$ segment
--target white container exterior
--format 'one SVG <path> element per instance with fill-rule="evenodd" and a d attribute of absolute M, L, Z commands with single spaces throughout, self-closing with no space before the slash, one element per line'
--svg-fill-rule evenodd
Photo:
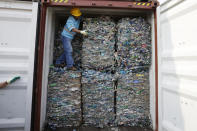
<path fill-rule="evenodd" d="M 35 42 L 36 36 L 37 13 L 38 7 L 38 3 L 30 2 L 12 2 L 0 1 L 0 82 L 7 80 L 17 75 L 21 76 L 21 79 L 12 84 L 7 87 L 0 90 L 0 131 L 30 131 L 31 119 L 32 96 L 33 84 L 34 59 Z"/>
<path fill-rule="evenodd" d="M 156 10 L 160 10 L 160 14 L 158 14 L 158 23 L 159 27 L 158 34 L 158 54 L 159 64 L 158 63 L 159 72 L 159 131 L 197 131 L 197 81 L 197 23 L 197 0 L 163 0 L 163 4 Z"/>

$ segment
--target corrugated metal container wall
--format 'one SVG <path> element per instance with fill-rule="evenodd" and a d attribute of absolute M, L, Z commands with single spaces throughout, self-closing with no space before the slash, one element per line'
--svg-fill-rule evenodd
<path fill-rule="evenodd" d="M 31 117 L 32 98 L 33 82 L 34 60 L 34 54 L 36 33 L 37 15 L 38 3 L 26 2 L 17 2 L 11 1 L 13 2 L 0 1 L 0 80 L 1 82 L 9 79 L 17 75 L 21 76 L 21 79 L 12 84 L 7 87 L 0 90 L 0 130 L 3 131 L 13 130 L 14 131 L 30 131 Z"/>
<path fill-rule="evenodd" d="M 197 0 L 172 0 L 174 1 L 163 0 L 160 8 L 157 9 L 160 11 L 160 19 L 157 24 L 160 24 L 160 28 L 158 37 L 159 39 L 158 47 L 158 51 L 159 65 L 158 63 L 159 71 L 159 104 L 159 131 L 197 131 L 196 123 L 197 124 L 196 117 L 197 119 L 197 87 L 196 89 L 197 81 L 197 45 L 196 41 L 197 27 Z"/>

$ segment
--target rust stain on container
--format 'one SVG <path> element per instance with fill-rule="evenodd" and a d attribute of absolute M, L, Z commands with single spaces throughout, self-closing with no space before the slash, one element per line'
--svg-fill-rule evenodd
<path fill-rule="evenodd" d="M 38 66 L 37 71 L 37 76 L 36 81 L 37 81 L 36 85 L 36 89 L 35 106 L 35 113 L 36 115 L 34 121 L 34 131 L 39 131 L 40 129 L 40 122 L 41 106 L 41 102 L 42 86 L 42 77 L 43 65 L 43 61 L 44 45 L 44 37 L 45 31 L 46 15 L 46 8 L 47 8 L 44 4 L 41 9 L 41 13 L 40 28 L 39 44 L 38 47 L 38 58 L 37 62 L 38 60 L 37 68 Z"/>
<path fill-rule="evenodd" d="M 157 14 L 155 9 L 154 12 L 154 17 L 155 31 L 155 96 L 156 100 L 155 107 L 156 123 L 155 131 L 158 131 L 159 124 L 158 117 L 158 48 L 157 43 L 158 45 L 157 40 L 158 40 L 157 37 L 158 37 L 157 34 Z"/>

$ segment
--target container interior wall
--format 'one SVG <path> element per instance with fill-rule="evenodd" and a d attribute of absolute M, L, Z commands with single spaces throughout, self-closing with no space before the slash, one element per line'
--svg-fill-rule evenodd
<path fill-rule="evenodd" d="M 50 8 L 47 9 L 46 22 L 45 28 L 44 51 L 43 65 L 42 88 L 41 106 L 40 127 L 40 130 L 44 130 L 45 124 L 46 113 L 47 101 L 47 87 L 48 81 L 49 67 L 52 62 L 53 52 L 54 39 L 55 29 L 55 15 L 54 11 Z"/>
<path fill-rule="evenodd" d="M 42 92 L 41 111 L 41 121 L 40 125 L 41 125 L 40 129 L 44 129 L 46 116 L 47 93 L 47 86 L 48 80 L 49 66 L 54 63 L 53 62 L 53 47 L 54 43 L 55 29 L 57 26 L 59 19 L 60 18 L 69 16 L 69 12 L 70 8 L 60 7 L 51 7 L 47 9 L 46 23 L 45 32 L 45 44 L 44 51 L 43 72 Z M 154 17 L 153 12 L 149 11 L 134 10 L 122 9 L 112 9 L 86 8 L 81 8 L 81 10 L 84 16 L 90 16 L 109 15 L 115 17 L 115 18 L 128 17 L 128 16 L 133 17 L 141 16 L 145 17 L 147 21 L 151 24 L 152 30 L 152 62 L 149 73 L 150 77 L 149 79 L 150 81 L 150 111 L 152 119 L 153 125 L 154 130 L 155 128 L 155 70 L 155 43 L 154 22 Z"/>
<path fill-rule="evenodd" d="M 153 127 L 155 130 L 155 123 L 156 119 L 154 118 L 156 118 L 155 113 L 155 105 L 156 107 L 155 102 L 156 101 L 155 98 L 156 100 L 155 95 L 155 26 L 154 19 L 154 15 L 153 13 L 148 16 L 150 17 L 147 17 L 147 21 L 151 24 L 152 42 L 152 57 L 151 57 L 152 59 L 151 64 L 152 62 L 149 72 L 149 76 L 150 92 L 150 112 L 152 119 L 153 123 Z"/>

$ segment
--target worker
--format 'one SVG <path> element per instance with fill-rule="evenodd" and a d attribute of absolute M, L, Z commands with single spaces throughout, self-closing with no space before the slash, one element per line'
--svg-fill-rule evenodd
<path fill-rule="evenodd" d="M 58 67 L 63 67 L 66 65 L 62 64 L 66 62 L 67 70 L 76 70 L 76 68 L 74 66 L 74 61 L 72 55 L 73 50 L 72 47 L 71 43 L 76 33 L 79 33 L 85 36 L 87 35 L 87 31 L 85 30 L 78 30 L 81 19 L 81 16 L 82 14 L 79 8 L 72 8 L 70 12 L 71 14 L 71 16 L 69 16 L 61 34 L 61 38 L 64 50 L 63 54 L 56 60 L 56 62 L 55 66 Z"/>
<path fill-rule="evenodd" d="M 7 86 L 8 84 L 8 82 L 6 80 L 5 82 L 1 82 L 0 84 L 0 88 L 3 88 Z"/>

